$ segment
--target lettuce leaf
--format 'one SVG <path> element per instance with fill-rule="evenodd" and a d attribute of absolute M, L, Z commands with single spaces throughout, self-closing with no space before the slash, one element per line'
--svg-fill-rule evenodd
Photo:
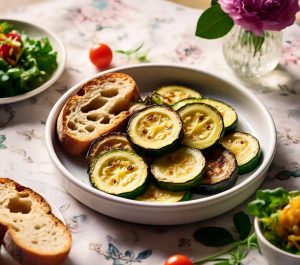
<path fill-rule="evenodd" d="M 36 88 L 47 81 L 52 74 L 58 67 L 57 60 L 57 52 L 54 51 L 48 38 L 47 37 L 39 39 L 31 39 L 26 35 L 22 33 L 22 40 L 23 48 L 22 54 L 17 66 L 12 66 L 8 64 L 2 59 L 0 57 L 0 97 L 9 97 L 25 93 Z"/>

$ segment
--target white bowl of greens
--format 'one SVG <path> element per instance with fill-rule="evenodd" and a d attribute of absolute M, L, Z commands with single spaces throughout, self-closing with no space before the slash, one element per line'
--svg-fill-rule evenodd
<path fill-rule="evenodd" d="M 63 44 L 57 36 L 49 30 L 28 22 L 14 19 L 10 19 L 0 18 L 0 104 L 4 104 L 16 102 L 29 98 L 43 91 L 52 85 L 60 77 L 64 70 L 66 61 L 66 53 Z"/>
<path fill-rule="evenodd" d="M 256 199 L 248 205 L 248 211 L 250 214 L 255 216 L 254 226 L 257 237 L 258 244 L 263 255 L 270 265 L 280 265 L 284 264 L 293 265 L 300 264 L 300 191 L 289 192 L 282 188 L 278 188 L 271 190 L 259 190 L 256 194 Z"/>

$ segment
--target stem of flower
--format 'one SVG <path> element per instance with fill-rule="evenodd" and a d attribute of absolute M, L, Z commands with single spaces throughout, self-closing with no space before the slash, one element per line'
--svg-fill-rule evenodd
<path fill-rule="evenodd" d="M 228 248 L 216 253 L 204 258 L 197 261 L 194 261 L 193 263 L 194 265 L 198 265 L 202 264 L 206 262 L 213 261 L 217 261 L 217 259 L 216 258 L 220 256 L 228 253 L 233 250 L 237 247 L 242 244 L 243 241 L 241 241 Z"/>
<path fill-rule="evenodd" d="M 230 247 L 221 251 L 206 257 L 197 261 L 195 261 L 191 264 L 196 265 L 198 265 L 203 264 L 210 261 L 223 261 L 224 259 L 218 257 L 223 255 L 228 254 L 235 249 L 240 246 L 245 245 L 249 249 L 251 248 L 251 244 L 248 244 L 248 242 L 251 242 L 255 237 L 255 233 L 253 233 L 250 235 L 245 239 L 237 242 Z M 245 253 L 245 257 L 248 253 L 248 251 L 246 255 Z"/>

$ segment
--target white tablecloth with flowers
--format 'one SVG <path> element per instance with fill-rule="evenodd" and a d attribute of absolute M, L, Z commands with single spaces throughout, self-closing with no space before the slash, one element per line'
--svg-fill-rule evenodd
<path fill-rule="evenodd" d="M 281 63 L 277 69 L 268 76 L 251 82 L 238 79 L 224 62 L 222 55 L 222 40 L 206 40 L 193 36 L 200 11 L 160 0 L 143 1 L 133 0 L 47 0 L 43 1 L 27 0 L 6 2 L 4 9 L 0 10 L 1 17 L 25 19 L 46 27 L 57 33 L 66 46 L 68 57 L 66 70 L 57 83 L 39 95 L 19 103 L 0 106 L 0 175 L 12 178 L 37 191 L 59 208 L 72 232 L 74 241 L 70 255 L 65 264 L 118 265 L 133 264 L 154 265 L 163 264 L 166 257 L 175 253 L 182 253 L 196 260 L 220 249 L 206 247 L 194 240 L 193 234 L 196 229 L 210 225 L 222 226 L 232 230 L 232 217 L 235 212 L 245 209 L 246 202 L 235 210 L 207 221 L 185 225 L 171 226 L 149 226 L 128 223 L 113 219 L 93 211 L 70 196 L 59 184 L 59 172 L 51 162 L 45 146 L 45 124 L 49 111 L 61 95 L 75 84 L 95 74 L 97 71 L 88 59 L 88 51 L 92 41 L 99 40 L 108 44 L 114 50 L 120 49 L 125 50 L 132 49 L 143 43 L 142 52 L 146 53 L 149 62 L 177 63 L 191 64 L 200 69 L 205 69 L 219 76 L 244 85 L 261 100 L 273 116 L 277 128 L 278 144 L 276 155 L 263 186 L 269 188 L 281 186 L 290 190 L 300 188 L 300 102 L 300 29 L 297 24 L 284 30 L 283 53 Z M 112 67 L 138 63 L 138 59 L 134 56 L 130 58 L 120 54 L 114 54 Z M 246 258 L 244 264 L 266 264 L 266 260 L 254 249 Z M 7 257 L 0 256 L 0 264 L 10 265 L 14 263 Z"/>

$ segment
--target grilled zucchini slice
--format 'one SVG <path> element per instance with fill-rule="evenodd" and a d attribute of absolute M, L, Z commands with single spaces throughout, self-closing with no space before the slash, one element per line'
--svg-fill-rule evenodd
<path fill-rule="evenodd" d="M 193 97 L 198 98 L 202 98 L 202 95 L 198 92 L 194 90 L 184 86 L 172 85 L 168 85 L 170 86 L 165 86 L 161 87 L 155 91 L 157 94 L 161 96 L 164 103 L 168 105 L 172 105 L 179 101 L 184 99 Z"/>
<path fill-rule="evenodd" d="M 224 132 L 224 127 L 223 120 L 221 115 L 216 109 L 209 105 L 202 103 L 191 103 L 179 108 L 178 112 L 182 119 L 183 123 L 184 137 L 182 143 L 186 146 L 194 148 L 205 149 L 212 146 L 217 143 L 219 139 L 223 136 Z"/>
<path fill-rule="evenodd" d="M 104 192 L 114 195 L 127 198 L 134 198 L 140 195 L 145 191 L 147 184 L 148 169 L 147 165 L 139 155 L 131 151 L 123 150 L 110 150 L 98 156 L 95 161 L 89 173 L 90 181 L 94 187 Z"/>
<path fill-rule="evenodd" d="M 210 105 L 217 109 L 220 113 L 223 119 L 225 129 L 226 133 L 234 130 L 237 126 L 238 121 L 238 117 L 236 111 L 229 105 L 221 101 L 209 98 L 204 98 L 200 101 L 206 104 Z"/>
<path fill-rule="evenodd" d="M 202 98 L 189 98 L 181 100 L 180 101 L 176 103 L 171 107 L 176 111 L 177 111 L 182 107 L 190 103 L 200 103 L 202 102 Z"/>
<path fill-rule="evenodd" d="M 93 163 L 94 159 L 104 152 L 114 149 L 131 150 L 133 150 L 130 144 L 126 134 L 117 132 L 112 132 L 114 133 L 107 133 L 95 139 L 91 144 L 87 153 L 86 158 L 87 163 L 89 168 Z"/>
<path fill-rule="evenodd" d="M 220 139 L 220 144 L 224 146 L 224 147 L 232 152 L 235 156 L 238 164 L 239 174 L 244 174 L 248 173 L 256 168 L 259 164 L 261 160 L 262 154 L 260 147 L 259 141 L 255 137 L 248 133 L 240 132 L 233 132 Z"/>
<path fill-rule="evenodd" d="M 129 121 L 127 128 L 127 133 L 132 144 L 136 151 L 144 154 L 157 155 L 161 155 L 165 153 L 175 149 L 179 144 L 181 142 L 183 130 L 182 129 L 182 122 L 180 117 L 175 111 L 168 107 L 156 105 L 152 105 L 145 108 L 133 114 Z"/>
<path fill-rule="evenodd" d="M 207 170 L 202 179 L 200 185 L 195 188 L 194 191 L 201 194 L 214 194 L 219 193 L 228 189 L 234 186 L 237 180 L 238 176 L 238 168 L 236 159 L 234 155 L 229 151 L 220 145 L 212 148 L 203 153 L 205 157 L 207 166 Z"/>
<path fill-rule="evenodd" d="M 146 97 L 144 101 L 145 101 L 146 105 L 154 105 L 152 104 L 161 105 L 166 105 L 162 96 L 158 94 L 155 91 L 153 92 Z"/>
<path fill-rule="evenodd" d="M 189 191 L 175 192 L 162 189 L 151 183 L 147 188 L 144 194 L 137 197 L 136 200 L 147 202 L 168 203 L 170 203 L 182 201 L 186 201 L 191 199 L 191 192 Z"/>
<path fill-rule="evenodd" d="M 156 183 L 160 188 L 172 191 L 185 191 L 199 185 L 203 174 L 205 170 L 205 159 L 203 155 L 200 150 L 195 149 L 186 147 L 180 147 L 178 149 L 159 158 L 154 159 L 153 163 L 151 164 L 150 169 Z"/>
<path fill-rule="evenodd" d="M 173 105 L 172 108 L 176 111 L 180 109 L 182 107 L 190 103 L 204 103 L 214 107 L 215 108 L 219 111 L 223 119 L 225 130 L 227 132 L 229 132 L 235 129 L 237 125 L 238 121 L 238 117 L 236 111 L 229 105 L 221 101 L 209 98 L 189 98 L 182 100 Z"/>

